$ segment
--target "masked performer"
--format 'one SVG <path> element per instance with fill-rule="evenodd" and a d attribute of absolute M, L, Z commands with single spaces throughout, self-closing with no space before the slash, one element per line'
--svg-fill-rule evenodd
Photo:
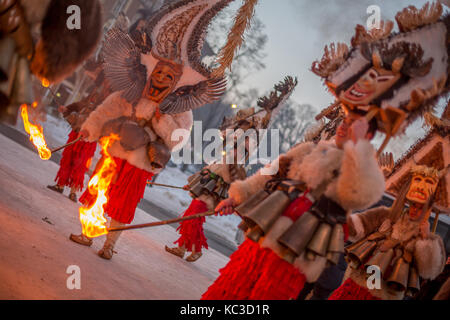
<path fill-rule="evenodd" d="M 97 146 L 97 142 L 88 142 L 80 140 L 69 146 L 64 149 L 60 163 L 60 168 L 55 179 L 57 185 L 50 185 L 46 187 L 61 194 L 66 186 L 70 188 L 70 192 L 69 197 L 72 201 L 77 202 L 76 192 L 83 190 L 84 178 L 85 174 L 89 167 Z M 66 107 L 62 106 L 59 109 L 65 119 L 70 125 L 72 130 L 69 134 L 68 143 L 78 139 L 79 131 L 83 123 L 94 109 L 102 103 L 105 98 L 111 93 L 110 87 L 105 77 L 100 63 L 96 63 L 89 61 L 91 66 L 97 70 L 92 70 L 95 77 L 95 83 L 88 91 L 91 93 L 85 98 L 78 102 L 72 103 Z"/>
<path fill-rule="evenodd" d="M 102 8 L 99 0 L 6 0 L 0 2 L 0 51 L 3 61 L 0 67 L 0 82 L 2 86 L 0 93 L 0 119 L 5 119 L 15 123 L 19 106 L 24 103 L 30 104 L 34 101 L 33 96 L 30 71 L 40 79 L 45 79 L 50 83 L 59 82 L 74 72 L 79 65 L 91 54 L 96 47 L 101 37 L 102 31 Z M 77 11 L 81 22 L 78 26 L 76 15 Z M 68 11 L 71 7 L 75 11 Z"/>
<path fill-rule="evenodd" d="M 336 229 L 343 236 L 346 211 L 356 208 L 363 208 L 378 200 L 382 195 L 384 183 L 375 159 L 375 152 L 368 139 L 372 137 L 375 128 L 368 125 L 360 116 L 349 114 L 337 130 L 336 141 L 321 141 L 317 144 L 310 142 L 302 143 L 294 147 L 271 164 L 271 168 L 280 167 L 277 174 L 265 174 L 264 170 L 245 180 L 236 182 L 230 186 L 228 199 L 220 203 L 217 210 L 224 214 L 232 213 L 234 206 L 250 228 L 247 232 L 247 239 L 230 258 L 230 262 L 220 272 L 220 276 L 209 288 L 201 299 L 296 299 L 305 282 L 314 282 L 327 264 L 327 248 L 317 256 L 313 254 L 302 254 L 296 259 L 292 253 L 287 254 L 279 240 L 296 227 L 295 222 L 314 204 L 315 212 L 326 218 L 320 223 L 322 229 Z M 316 225 L 310 225 L 308 232 L 314 231 L 320 221 L 309 213 Z M 301 237 L 305 234 L 293 232 Z"/>
<path fill-rule="evenodd" d="M 213 163 L 192 176 L 188 179 L 189 183 L 185 186 L 185 190 L 189 190 L 193 200 L 183 216 L 189 216 L 213 210 L 221 200 L 226 199 L 229 186 L 232 182 L 246 179 L 246 174 L 244 164 L 239 164 L 245 161 L 238 161 L 239 147 L 237 141 L 245 145 L 245 159 L 248 160 L 251 155 L 250 144 L 243 140 L 237 138 L 236 144 L 233 149 L 234 157 L 233 162 L 227 163 L 227 154 L 224 155 L 221 163 Z M 259 99 L 258 106 L 262 108 L 260 112 L 255 113 L 254 108 L 250 108 L 241 110 L 232 118 L 225 118 L 222 127 L 222 133 L 225 145 L 227 142 L 227 129 L 232 131 L 241 129 L 243 134 L 247 133 L 251 129 L 257 137 L 260 129 L 267 129 L 274 114 L 278 113 L 279 109 L 291 94 L 297 83 L 297 81 L 288 76 L 284 82 L 280 83 L 275 86 L 275 90 L 270 93 L 268 97 L 263 97 Z M 179 246 L 174 248 L 165 247 L 166 251 L 183 258 L 186 251 L 193 252 L 185 259 L 190 262 L 194 262 L 202 256 L 201 248 L 208 248 L 207 240 L 203 231 L 203 225 L 206 219 L 204 218 L 189 220 L 182 222 L 177 230 L 180 234 L 180 238 L 175 243 Z"/>
<path fill-rule="evenodd" d="M 131 223 L 138 203 L 143 196 L 147 181 L 155 174 L 160 172 L 170 159 L 170 152 L 182 147 L 187 138 L 172 139 L 172 133 L 178 129 L 182 129 L 189 134 L 192 123 L 192 110 L 217 99 L 225 92 L 226 82 L 222 73 L 214 73 L 201 63 L 200 56 L 206 29 L 213 17 L 228 4 L 231 0 L 198 0 L 190 1 L 182 0 L 166 6 L 147 22 L 146 26 L 133 34 L 133 38 L 121 31 L 114 29 L 108 35 L 104 45 L 105 74 L 109 80 L 114 91 L 88 118 L 81 127 L 81 135 L 89 141 L 96 141 L 101 137 L 116 133 L 121 138 L 109 148 L 109 152 L 114 158 L 117 168 L 116 177 L 108 192 L 109 200 L 105 207 L 105 211 L 111 219 L 110 228 Z M 114 247 L 120 232 L 108 233 L 105 244 L 99 253 L 102 258 L 111 259 Z M 83 235 L 70 235 L 73 241 L 90 246 L 93 241 Z M 89 205 L 90 201 L 88 196 L 82 198 L 85 205 Z M 137 45 L 132 39 L 138 39 Z M 237 47 L 231 47 L 233 53 Z"/>
<path fill-rule="evenodd" d="M 247 220 L 250 228 L 247 237 L 256 240 L 259 244 L 246 240 L 235 253 L 216 281 L 202 297 L 208 299 L 295 299 L 306 281 L 311 282 L 315 281 L 325 266 L 327 258 L 331 264 L 343 250 L 346 216 L 349 211 L 367 208 L 382 197 L 384 186 L 383 175 L 378 167 L 374 151 L 368 140 L 373 136 L 376 128 L 385 133 L 384 147 L 389 139 L 417 117 L 420 113 L 431 109 L 441 94 L 447 90 L 446 82 L 448 65 L 446 40 L 447 28 L 444 22 L 437 23 L 440 4 L 424 10 L 420 15 L 425 16 L 430 25 L 417 31 L 407 32 L 418 27 L 418 19 L 411 17 L 411 12 L 407 11 L 399 18 L 401 34 L 390 36 L 393 23 L 382 23 L 382 28 L 369 32 L 359 25 L 352 41 L 354 48 L 350 49 L 344 44 L 333 45 L 325 48 L 325 53 L 321 61 L 313 62 L 312 71 L 323 78 L 325 83 L 347 115 L 337 130 L 335 141 L 331 142 L 320 141 L 317 145 L 306 143 L 296 146 L 274 163 L 280 167 L 281 179 L 294 180 L 295 188 L 288 182 L 277 183 L 280 177 L 267 184 L 274 177 L 258 174 L 244 181 L 232 183 L 229 193 L 230 197 L 215 209 L 224 214 L 231 213 L 233 206 Z M 247 212 L 256 202 L 261 204 Z M 422 38 L 429 42 L 420 44 Z"/>
<path fill-rule="evenodd" d="M 349 266 L 346 273 L 347 278 L 329 299 L 401 299 L 404 295 L 415 296 L 419 288 L 419 278 L 432 280 L 441 272 L 445 259 L 445 251 L 442 241 L 437 235 L 430 233 L 428 221 L 431 210 L 435 212 L 435 225 L 437 225 L 438 213 L 449 213 L 450 193 L 448 188 L 450 181 L 450 173 L 444 173 L 448 168 L 450 160 L 448 156 L 450 149 L 450 104 L 448 104 L 440 119 L 429 114 L 424 115 L 426 122 L 431 128 L 425 136 L 414 144 L 409 150 L 391 169 L 386 179 L 386 192 L 396 196 L 397 200 L 391 208 L 381 207 L 350 216 L 349 222 L 351 239 L 356 242 L 346 249 Z M 365 278 L 370 275 L 364 270 L 373 264 L 380 269 L 380 286 L 369 288 Z"/>
<path fill-rule="evenodd" d="M 346 248 L 349 265 L 347 272 L 347 280 L 331 295 L 330 300 L 372 300 L 381 299 L 385 300 L 402 299 L 407 290 L 409 295 L 419 291 L 419 277 L 426 279 L 434 279 L 442 272 L 446 261 L 445 247 L 441 238 L 431 233 L 428 220 L 433 204 L 434 195 L 444 171 L 440 172 L 434 168 L 421 165 L 411 167 L 410 181 L 406 183 L 392 208 L 382 207 L 375 208 L 362 213 L 352 215 L 349 220 L 349 230 L 356 243 Z M 370 266 L 378 266 L 382 278 L 380 288 L 368 288 L 366 279 L 368 275 L 365 269 Z M 410 206 L 405 209 L 405 203 Z"/>

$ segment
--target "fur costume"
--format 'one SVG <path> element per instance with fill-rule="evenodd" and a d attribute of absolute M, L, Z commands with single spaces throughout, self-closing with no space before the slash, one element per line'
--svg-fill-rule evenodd
<path fill-rule="evenodd" d="M 309 142 L 299 144 L 277 159 L 270 165 L 278 167 L 284 158 L 289 158 L 287 170 L 280 168 L 280 172 L 286 170 L 288 179 L 305 182 L 308 189 L 313 190 L 321 184 L 326 184 L 323 194 L 339 203 L 346 212 L 367 207 L 379 200 L 384 190 L 384 179 L 375 159 L 375 151 L 367 140 L 360 140 L 355 144 L 349 140 L 342 149 L 337 148 L 334 141 L 321 141 L 317 144 Z M 314 197 L 308 194 L 303 194 L 287 208 L 285 212 L 276 222 L 260 243 L 259 251 L 256 255 L 269 250 L 272 254 L 271 258 L 261 265 L 257 273 L 266 278 L 253 286 L 242 291 L 239 297 L 243 299 L 262 299 L 266 297 L 273 299 L 296 299 L 305 282 L 314 282 L 319 276 L 326 264 L 326 259 L 317 258 L 313 261 L 307 261 L 302 255 L 291 264 L 279 257 L 280 249 L 278 238 L 293 224 L 295 219 L 307 211 L 314 201 Z M 247 281 L 245 277 L 241 277 L 241 273 L 248 265 L 237 266 L 231 261 L 222 271 L 218 281 L 212 284 L 201 299 L 229 298 L 228 291 L 233 287 L 240 288 L 243 283 Z M 239 205 L 264 188 L 267 181 L 274 177 L 268 175 L 264 175 L 259 172 L 243 181 L 238 181 L 232 184 L 229 191 L 229 196 Z M 226 277 L 229 282 L 228 286 L 224 286 L 222 277 Z M 244 244 L 238 248 L 238 252 L 246 250 Z M 280 281 L 280 288 L 275 289 L 277 281 Z M 299 286 L 290 286 L 286 283 L 296 283 Z M 266 283 L 273 283 L 268 287 L 264 288 Z M 269 270 L 278 269 L 275 274 Z M 322 195 L 316 193 L 315 198 Z M 295 210 L 296 214 L 289 212 Z M 284 280 L 288 276 L 288 282 Z"/>
<path fill-rule="evenodd" d="M 235 181 L 244 180 L 246 177 L 246 172 L 244 166 L 240 164 L 227 164 L 227 156 L 222 157 L 222 163 L 213 163 L 207 166 L 200 171 L 189 178 L 189 187 L 191 195 L 194 199 L 188 209 L 183 216 L 188 216 L 212 210 L 226 197 L 229 185 Z M 267 96 L 262 97 L 258 99 L 258 106 L 262 108 L 259 113 L 255 112 L 254 108 L 241 109 L 234 117 L 224 119 L 221 127 L 224 140 L 224 145 L 226 145 L 227 130 L 240 129 L 245 133 L 248 129 L 254 129 L 258 135 L 260 129 L 267 129 L 270 125 L 273 118 L 283 106 L 285 101 L 289 98 L 297 84 L 297 80 L 291 77 L 286 77 L 284 81 L 280 82 L 274 86 L 274 90 Z M 192 244 L 195 243 L 195 251 L 200 253 L 202 247 L 208 248 L 203 229 L 204 218 L 184 221 L 177 230 L 181 236 L 176 242 L 180 247 L 184 245 L 188 251 L 192 251 Z M 211 179 L 207 177 L 213 175 L 217 182 L 212 193 L 206 188 Z M 233 150 L 237 155 L 239 151 L 238 145 L 245 144 L 245 141 L 241 141 L 238 136 Z M 246 148 L 246 160 L 252 151 L 250 147 Z M 255 142 L 256 146 L 259 144 Z"/>
<path fill-rule="evenodd" d="M 104 137 L 115 135 L 119 137 L 107 150 L 116 162 L 118 170 L 115 180 L 109 187 L 109 198 L 104 211 L 117 223 L 131 223 L 137 205 L 143 195 L 148 179 L 162 170 L 170 159 L 171 152 L 180 149 L 187 142 L 193 122 L 192 110 L 219 99 L 226 89 L 226 81 L 223 73 L 214 73 L 201 62 L 201 51 L 208 26 L 211 21 L 232 0 L 181 0 L 166 5 L 162 8 L 131 35 L 119 28 L 112 28 L 106 36 L 102 52 L 104 73 L 114 92 L 86 119 L 81 128 L 88 141 L 96 141 Z M 104 248 L 98 255 L 108 259 L 112 257 L 113 247 L 116 241 L 108 241 L 109 233 Z M 181 129 L 186 135 L 178 139 L 173 139 L 174 132 Z M 89 194 L 82 198 L 89 203 Z"/>
<path fill-rule="evenodd" d="M 4 65 L 0 72 L 0 81 L 4 89 L 0 91 L 0 118 L 15 125 L 19 107 L 23 104 L 32 104 L 35 100 L 32 85 L 31 72 L 47 86 L 51 83 L 59 82 L 74 72 L 78 66 L 92 54 L 99 42 L 102 32 L 103 21 L 101 4 L 99 0 L 17 0 L 13 1 L 3 1 L 0 5 L 0 30 L 1 54 L 4 60 Z M 69 22 L 74 20 L 74 14 L 78 13 L 80 25 L 73 29 L 68 28 Z M 76 11 L 67 11 L 72 6 Z"/>
<path fill-rule="evenodd" d="M 424 279 L 434 279 L 441 273 L 445 265 L 446 258 L 445 249 L 442 239 L 438 235 L 430 234 L 428 238 L 422 239 L 419 235 L 419 222 L 409 221 L 407 209 L 396 222 L 392 224 L 394 218 L 394 214 L 391 208 L 383 207 L 378 207 L 362 213 L 351 215 L 349 218 L 350 239 L 356 242 L 376 232 L 386 234 L 386 239 L 392 239 L 402 244 L 403 249 L 411 253 L 420 277 Z M 348 267 L 348 276 L 359 286 L 365 288 L 373 296 L 385 300 L 398 300 L 403 298 L 404 292 L 393 291 L 388 287 L 385 281 L 389 274 L 383 275 L 385 280 L 382 280 L 381 289 L 367 289 L 366 286 L 366 273 L 364 268 L 359 268 L 355 269 Z M 329 299 L 339 299 L 343 288 L 338 288 Z M 356 292 L 361 289 L 353 286 L 354 292 L 353 300 L 357 300 L 361 298 Z M 379 246 L 383 245 L 382 241 Z"/>

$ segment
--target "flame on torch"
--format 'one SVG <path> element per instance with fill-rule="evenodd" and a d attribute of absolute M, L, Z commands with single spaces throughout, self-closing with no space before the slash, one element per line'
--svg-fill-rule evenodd
<path fill-rule="evenodd" d="M 103 152 L 103 162 L 100 168 L 92 177 L 89 182 L 88 187 L 89 191 L 92 195 L 96 195 L 96 201 L 91 207 L 87 208 L 82 206 L 79 210 L 79 216 L 82 227 L 82 233 L 91 238 L 100 236 L 108 233 L 106 224 L 107 220 L 104 216 L 104 210 L 103 206 L 108 202 L 108 194 L 107 196 L 108 189 L 116 173 L 116 165 L 114 160 L 108 152 L 108 148 L 117 140 L 119 140 L 119 136 L 115 134 L 111 134 L 110 136 L 102 138 L 100 142 Z"/>
<path fill-rule="evenodd" d="M 29 123 L 27 105 L 23 104 L 21 107 L 21 116 L 23 120 L 24 126 L 25 131 L 30 135 L 30 141 L 34 144 L 38 151 L 39 155 L 42 160 L 48 160 L 51 156 L 51 152 L 46 143 L 43 133 L 42 127 Z"/>

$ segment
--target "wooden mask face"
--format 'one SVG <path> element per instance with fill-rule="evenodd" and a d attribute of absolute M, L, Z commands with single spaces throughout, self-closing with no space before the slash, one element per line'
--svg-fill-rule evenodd
<path fill-rule="evenodd" d="M 146 88 L 144 90 L 145 97 L 154 102 L 159 103 L 163 101 L 174 89 L 181 76 L 182 72 L 182 66 L 177 64 L 166 61 L 162 61 L 160 60 L 155 67 L 147 82 Z"/>
<path fill-rule="evenodd" d="M 420 174 L 414 174 L 411 181 L 411 184 L 407 193 L 406 198 L 410 201 L 414 203 L 422 205 L 426 204 L 436 191 L 438 183 L 438 179 Z M 410 218 L 414 220 L 419 219 L 422 213 L 421 211 L 414 211 L 410 210 Z"/>
<path fill-rule="evenodd" d="M 367 106 L 375 99 L 383 94 L 387 91 L 400 79 L 401 75 L 399 72 L 396 72 L 379 67 L 374 66 L 368 70 L 348 89 L 340 94 L 339 99 L 345 104 L 353 106 Z"/>

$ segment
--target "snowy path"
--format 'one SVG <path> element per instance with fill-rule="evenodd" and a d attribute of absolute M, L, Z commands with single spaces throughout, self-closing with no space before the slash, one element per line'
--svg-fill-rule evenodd
<path fill-rule="evenodd" d="M 79 232 L 81 228 L 78 219 L 78 206 L 65 197 L 47 189 L 44 183 L 57 172 L 57 165 L 50 161 L 43 161 L 33 152 L 0 135 L 0 238 L 0 299 L 199 299 L 201 295 L 218 275 L 218 270 L 227 263 L 228 258 L 212 249 L 204 252 L 204 256 L 195 263 L 189 263 L 164 252 L 164 245 L 172 242 L 177 236 L 174 228 L 167 226 L 124 232 L 116 246 L 118 253 L 109 261 L 99 258 L 95 253 L 100 249 L 104 238 L 96 239 L 91 248 L 78 245 L 70 241 L 68 237 L 71 232 Z M 78 265 L 81 270 L 81 290 L 67 290 L 66 281 L 69 276 L 66 272 L 69 265 Z M 138 208 L 134 224 L 157 220 Z"/>

